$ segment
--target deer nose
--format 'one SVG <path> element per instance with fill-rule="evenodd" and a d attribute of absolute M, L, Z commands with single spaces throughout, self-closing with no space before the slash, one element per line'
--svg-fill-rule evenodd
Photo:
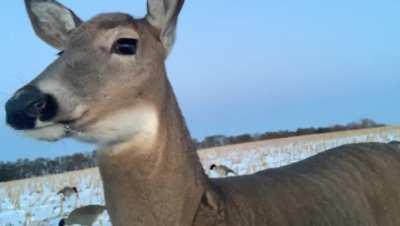
<path fill-rule="evenodd" d="M 37 88 L 33 86 L 26 86 L 21 89 L 7 102 L 5 107 L 6 113 L 6 121 L 9 125 L 15 129 L 19 130 L 23 130 L 34 129 L 38 120 L 45 122 L 45 121 L 49 121 L 54 118 L 57 112 L 57 104 L 55 100 L 51 95 L 43 93 Z"/>

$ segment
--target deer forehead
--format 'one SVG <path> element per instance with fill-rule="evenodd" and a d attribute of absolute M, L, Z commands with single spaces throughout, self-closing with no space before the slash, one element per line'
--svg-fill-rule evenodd
<path fill-rule="evenodd" d="M 83 45 L 88 43 L 88 42 L 92 43 L 102 39 L 102 41 L 106 40 L 110 42 L 114 41 L 115 37 L 113 36 L 126 36 L 135 38 L 139 38 L 139 22 L 129 15 L 120 13 L 109 13 L 105 14 L 100 14 L 88 21 L 84 23 L 72 32 L 70 37 L 70 41 L 68 47 L 74 47 Z"/>

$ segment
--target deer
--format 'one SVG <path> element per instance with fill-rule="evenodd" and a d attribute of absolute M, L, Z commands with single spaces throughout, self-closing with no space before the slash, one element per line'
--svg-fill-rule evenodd
<path fill-rule="evenodd" d="M 264 170 L 251 175 L 214 179 L 208 178 L 201 164 L 172 87 L 167 76 L 165 63 L 174 43 L 178 17 L 184 4 L 184 0 L 147 0 L 147 14 L 142 18 L 136 18 L 124 13 L 102 13 L 86 21 L 82 20 L 71 10 L 55 0 L 24 0 L 34 30 L 41 39 L 60 51 L 59 57 L 34 79 L 15 92 L 5 105 L 7 125 L 40 140 L 55 141 L 68 137 L 98 145 L 98 165 L 103 183 L 105 202 L 113 226 L 141 225 L 146 226 L 241 226 L 251 225 L 300 226 L 316 225 L 321 226 L 389 226 L 400 225 L 400 149 L 392 145 L 380 143 L 349 144 L 329 150 L 290 165 Z"/>

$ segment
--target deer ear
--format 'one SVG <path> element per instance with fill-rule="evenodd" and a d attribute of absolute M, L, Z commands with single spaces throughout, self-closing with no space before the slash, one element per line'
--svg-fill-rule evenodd
<path fill-rule="evenodd" d="M 154 27 L 159 31 L 160 39 L 167 50 L 169 52 L 173 45 L 175 40 L 175 36 L 178 16 L 184 3 L 184 0 L 147 0 L 147 7 L 148 11 L 146 16 L 146 20 Z"/>
<path fill-rule="evenodd" d="M 82 23 L 82 20 L 74 14 L 75 13 L 58 2 L 54 0 L 25 0 L 25 4 L 35 33 L 44 41 L 50 45 L 58 49 L 64 49 L 69 37 L 70 32 Z"/>

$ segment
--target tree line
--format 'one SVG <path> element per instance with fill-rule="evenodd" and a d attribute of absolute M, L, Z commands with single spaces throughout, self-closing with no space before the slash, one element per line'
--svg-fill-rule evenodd
<path fill-rule="evenodd" d="M 48 158 L 38 158 L 33 160 L 25 159 L 20 159 L 14 162 L 0 162 L 0 182 L 8 181 L 27 178 L 55 174 L 89 168 L 96 166 L 96 150 L 88 153 L 79 153 L 67 156 L 56 157 L 52 159 Z M 380 127 L 385 125 L 369 119 L 361 119 L 363 120 L 342 125 L 339 124 L 327 127 L 317 127 L 301 128 L 292 131 L 286 130 L 256 134 L 242 134 L 234 136 L 216 135 L 205 137 L 203 140 L 199 141 L 195 139 L 193 140 L 198 150 L 206 148 L 214 147 L 232 144 L 282 138 L 304 135 L 317 134 L 332 132 L 358 129 Z"/>
<path fill-rule="evenodd" d="M 65 172 L 79 170 L 94 167 L 96 166 L 95 155 L 95 151 L 87 153 L 77 153 L 72 155 L 66 156 L 57 157 L 52 159 L 48 158 L 38 158 L 34 160 L 24 159 L 19 159 L 14 162 L 0 162 L 0 182 L 15 180 L 52 174 L 57 174 Z"/>
<path fill-rule="evenodd" d="M 342 125 L 343 124 L 336 124 L 331 126 L 325 127 L 317 127 L 299 128 L 296 130 L 284 130 L 272 132 L 268 132 L 255 134 L 243 134 L 232 136 L 218 135 L 214 135 L 206 137 L 203 140 L 199 141 L 195 139 L 193 141 L 198 149 L 201 149 L 215 147 L 226 145 L 243 143 L 248 142 L 268 140 L 274 139 L 285 138 L 296 136 L 318 134 L 358 129 L 373 128 L 385 126 L 386 124 L 378 123 L 371 119 L 361 119 L 361 120 Z"/>

